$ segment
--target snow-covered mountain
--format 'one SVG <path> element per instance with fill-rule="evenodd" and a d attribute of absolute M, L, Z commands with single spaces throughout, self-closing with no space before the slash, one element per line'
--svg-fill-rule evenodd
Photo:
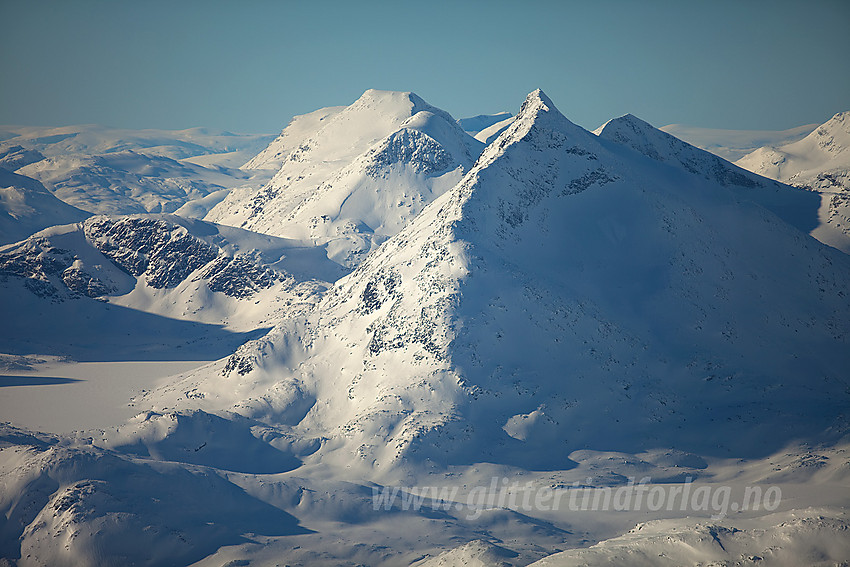
<path fill-rule="evenodd" d="M 684 565 L 732 565 L 761 564 L 783 566 L 840 564 L 850 553 L 850 540 L 840 535 L 850 529 L 850 519 L 845 511 L 814 509 L 795 512 L 770 515 L 766 526 L 764 521 L 715 522 L 702 520 L 658 520 L 641 523 L 624 535 L 601 542 L 589 548 L 572 550 L 552 555 L 534 563 L 529 567 L 563 567 L 628 565 L 632 567 L 676 567 Z"/>
<path fill-rule="evenodd" d="M 0 352 L 19 354 L 46 354 L 89 357 L 125 330 L 137 341 L 154 342 L 161 338 L 149 328 L 159 323 L 170 329 L 180 319 L 197 332 L 191 338 L 198 341 L 201 329 L 224 335 L 249 332 L 274 325 L 281 314 L 306 309 L 329 284 L 345 273 L 338 265 L 327 260 L 325 250 L 298 242 L 174 216 L 138 216 L 116 217 L 95 216 L 81 223 L 49 228 L 21 242 L 0 247 L 0 270 L 3 310 L 6 316 Z M 142 330 L 152 334 L 140 340 L 140 329 L 131 328 L 140 320 L 151 322 Z M 174 343 L 157 346 L 159 351 L 174 349 Z M 228 343 L 233 350 L 240 344 L 234 336 Z M 80 330 L 80 321 L 98 321 Z"/>
<path fill-rule="evenodd" d="M 10 171 L 14 171 L 20 168 L 35 162 L 40 161 L 46 157 L 36 150 L 28 149 L 18 145 L 4 146 L 0 151 L 0 167 Z"/>
<path fill-rule="evenodd" d="M 323 124 L 344 109 L 344 105 L 319 109 L 308 114 L 295 116 L 277 138 L 272 141 L 268 146 L 242 166 L 242 169 L 271 169 L 277 172 L 291 153 L 299 147 L 303 141 L 321 128 Z"/>
<path fill-rule="evenodd" d="M 59 199 L 87 212 L 95 214 L 172 213 L 188 204 L 181 214 L 201 218 L 234 187 L 245 186 L 257 189 L 271 177 L 270 173 L 237 169 L 272 137 L 259 135 L 237 135 L 198 128 L 180 131 L 142 130 L 118 130 L 92 126 L 72 126 L 60 128 L 3 127 L 6 139 L 0 142 L 0 166 L 39 180 Z"/>
<path fill-rule="evenodd" d="M 816 234 L 821 240 L 850 253 L 850 112 L 840 112 L 801 140 L 776 147 L 770 146 L 760 148 L 738 160 L 737 165 L 761 175 L 813 191 L 821 195 L 823 202 L 820 215 L 822 225 Z"/>
<path fill-rule="evenodd" d="M 755 202 L 770 210 L 788 223 L 806 233 L 810 233 L 818 228 L 820 224 L 817 213 L 821 200 L 810 192 L 778 183 L 735 165 L 709 152 L 693 146 L 652 126 L 639 118 L 629 114 L 609 121 L 593 132 L 600 137 L 629 147 L 648 157 L 704 178 L 710 182 L 732 189 L 739 198 Z"/>
<path fill-rule="evenodd" d="M 307 319 L 286 322 L 265 338 L 243 347 L 229 358 L 150 395 L 151 408 L 238 412 L 298 439 L 321 439 L 321 447 L 307 461 L 348 464 L 355 453 L 361 470 L 390 470 L 411 462 L 454 464 L 486 461 L 542 469 L 570 467 L 566 454 L 580 447 L 596 447 L 634 452 L 669 446 L 703 455 L 763 456 L 796 438 L 817 438 L 832 426 L 836 436 L 847 431 L 842 416 L 847 403 L 845 372 L 850 366 L 850 303 L 845 292 L 850 260 L 781 220 L 778 216 L 718 182 L 713 170 L 693 172 L 670 166 L 588 132 L 566 120 L 543 93 L 535 91 L 527 99 L 515 121 L 482 155 L 463 181 L 436 200 L 327 293 Z M 252 385 L 234 393 L 233 380 Z"/>
<path fill-rule="evenodd" d="M 491 115 L 478 115 L 473 117 L 458 119 L 458 123 L 462 129 L 475 138 L 486 145 L 493 141 L 501 132 L 509 126 L 513 119 L 512 113 L 507 112 L 503 112 Z"/>
<path fill-rule="evenodd" d="M 808 236 L 810 194 L 771 182 L 681 143 L 630 116 L 611 121 L 597 136 L 568 121 L 542 91 L 530 93 L 517 116 L 483 151 L 452 119 L 410 93 L 366 92 L 356 104 L 284 132 L 266 156 L 287 155 L 274 180 L 262 191 L 234 191 L 211 213 L 295 240 L 170 216 L 94 217 L 74 226 L 54 227 L 1 250 L 3 313 L 13 313 L 10 335 L 61 344 L 50 325 L 70 321 L 62 339 L 89 353 L 135 348 L 150 357 L 212 343 L 223 352 L 257 333 L 223 334 L 221 327 L 245 331 L 274 320 L 277 327 L 208 365 L 172 378 L 132 399 L 138 414 L 123 425 L 65 435 L 39 434 L 0 422 L 0 557 L 18 565 L 138 564 L 143 565 L 499 565 L 653 562 L 662 553 L 672 562 L 838 561 L 846 555 L 847 457 L 850 350 L 850 257 Z M 706 507 L 593 509 L 572 507 L 575 495 L 632 488 L 644 476 L 643 499 L 692 489 L 708 494 Z M 779 510 L 710 509 L 723 490 L 781 486 Z M 769 196 L 776 190 L 805 213 L 794 215 Z M 157 316 L 115 326 L 116 312 Z M 538 505 L 535 494 L 563 497 L 561 508 Z M 421 199 L 399 214 L 397 202 L 412 195 Z M 358 264 L 347 276 L 339 264 Z"/>
<path fill-rule="evenodd" d="M 484 114 L 456 120 L 462 129 L 473 137 L 482 131 L 506 120 L 512 118 L 512 113 L 506 111 L 494 114 Z"/>
<path fill-rule="evenodd" d="M 77 222 L 91 215 L 67 204 L 55 197 L 37 180 L 13 173 L 0 166 L 0 245 L 19 241 L 42 229 L 52 226 Z"/>
<path fill-rule="evenodd" d="M 498 137 L 513 121 L 513 117 L 511 116 L 501 121 L 494 124 L 476 133 L 475 138 L 486 145 L 490 143 Z"/>
<path fill-rule="evenodd" d="M 177 160 L 200 160 L 202 165 L 228 167 L 239 167 L 269 143 L 274 136 L 252 134 L 246 135 L 201 128 L 194 128 L 183 130 L 138 130 L 116 129 L 93 125 L 79 125 L 54 128 L 44 127 L 0 126 L 0 155 L 16 146 L 27 152 L 37 152 L 49 157 L 76 155 L 90 156 L 130 151 L 154 157 L 165 157 Z"/>
<path fill-rule="evenodd" d="M 102 155 L 88 156 L 71 155 L 49 157 L 21 168 L 17 172 L 37 179 L 62 201 L 94 214 L 172 213 L 188 202 L 204 198 L 214 192 L 240 185 L 259 186 L 266 180 L 266 175 L 254 180 L 251 173 L 233 169 L 208 168 L 163 157 L 150 156 L 132 151 L 122 151 Z"/>
<path fill-rule="evenodd" d="M 352 105 L 340 110 L 319 111 L 292 123 L 293 134 L 289 136 L 288 128 L 268 151 L 269 155 L 284 151 L 300 140 L 299 146 L 291 150 L 274 178 L 260 190 L 234 190 L 204 218 L 209 221 L 237 226 L 264 233 L 328 244 L 330 257 L 343 266 L 353 267 L 388 237 L 396 233 L 428 203 L 458 182 L 479 155 L 482 145 L 462 130 L 450 115 L 430 105 L 413 93 L 368 90 Z M 320 127 L 304 138 L 305 130 L 312 125 Z"/>
<path fill-rule="evenodd" d="M 776 131 L 770 130 L 740 130 L 716 129 L 696 127 L 679 124 L 671 124 L 659 129 L 695 146 L 715 154 L 727 160 L 734 162 L 751 152 L 763 146 L 777 146 L 795 142 L 807 136 L 816 128 L 819 124 L 808 124 L 785 130 Z"/>

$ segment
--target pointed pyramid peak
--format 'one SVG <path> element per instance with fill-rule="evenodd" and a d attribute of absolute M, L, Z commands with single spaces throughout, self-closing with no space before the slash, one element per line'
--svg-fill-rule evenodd
<path fill-rule="evenodd" d="M 562 114 L 546 94 L 539 88 L 528 94 L 522 106 L 513 123 L 520 130 L 533 124 L 540 124 L 545 123 L 554 128 L 563 132 L 571 132 L 577 136 L 579 131 L 588 134 L 584 129 L 573 123 Z"/>
<path fill-rule="evenodd" d="M 519 116 L 527 115 L 531 113 L 536 113 L 540 111 L 558 111 L 551 99 L 539 88 L 538 88 L 527 95 L 518 115 Z"/>
<path fill-rule="evenodd" d="M 644 120 L 630 113 L 624 115 L 614 120 L 631 124 L 640 125 L 654 129 L 656 128 Z"/>

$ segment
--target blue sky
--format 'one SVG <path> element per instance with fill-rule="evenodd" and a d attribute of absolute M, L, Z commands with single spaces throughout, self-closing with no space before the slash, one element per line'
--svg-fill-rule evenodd
<path fill-rule="evenodd" d="M 412 91 L 457 117 L 508 110 L 515 113 L 527 93 L 540 86 L 570 120 L 591 129 L 612 117 L 630 112 L 658 126 L 675 123 L 714 128 L 779 129 L 828 120 L 836 111 L 850 110 L 850 1 L 719 1 L 468 1 L 243 1 L 0 0 L 0 124 L 59 125 L 90 123 L 132 128 L 181 128 L 204 126 L 240 132 L 276 132 L 293 116 L 325 106 L 349 104 L 368 88 Z"/>

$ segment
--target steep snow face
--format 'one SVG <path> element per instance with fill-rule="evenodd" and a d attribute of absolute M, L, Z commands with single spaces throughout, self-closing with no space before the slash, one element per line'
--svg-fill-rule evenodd
<path fill-rule="evenodd" d="M 277 138 L 272 141 L 268 146 L 241 167 L 241 169 L 269 169 L 278 171 L 291 152 L 298 148 L 304 140 L 322 127 L 324 123 L 343 110 L 345 106 L 337 106 L 320 109 L 304 115 L 295 116 Z"/>
<path fill-rule="evenodd" d="M 276 176 L 259 191 L 234 191 L 206 216 L 206 220 L 247 228 L 254 231 L 300 239 L 311 239 L 318 244 L 327 244 L 330 258 L 347 268 L 357 265 L 367 253 L 397 231 L 429 202 L 453 186 L 471 166 L 483 146 L 463 131 L 448 114 L 427 104 L 415 94 L 369 90 L 351 105 L 327 118 L 319 129 L 291 150 Z"/>
<path fill-rule="evenodd" d="M 850 254 L 850 111 L 837 114 L 802 140 L 777 147 L 762 147 L 740 159 L 737 165 L 765 176 L 811 190 L 821 195 L 822 205 L 820 212 L 821 227 L 813 234 L 823 241 Z"/>
<path fill-rule="evenodd" d="M 725 187 L 737 188 L 737 192 L 740 197 L 760 204 L 804 232 L 810 232 L 819 226 L 817 211 L 820 203 L 817 196 L 799 189 L 782 185 L 734 165 L 713 154 L 695 147 L 654 127 L 633 115 L 629 114 L 610 121 L 595 131 L 598 136 L 627 146 L 653 159 L 682 169 Z"/>
<path fill-rule="evenodd" d="M 0 245 L 19 241 L 48 226 L 67 224 L 83 220 L 91 214 L 67 204 L 55 197 L 37 180 L 10 172 L 0 166 Z"/>
<path fill-rule="evenodd" d="M 850 367 L 850 302 L 846 294 L 850 259 L 815 241 L 707 174 L 669 166 L 594 135 L 569 122 L 540 90 L 529 95 L 516 119 L 485 151 L 460 183 L 431 204 L 328 292 L 307 320 L 287 322 L 259 342 L 247 344 L 228 359 L 149 395 L 152 408 L 233 410 L 263 421 L 298 439 L 322 439 L 322 448 L 307 459 L 348 466 L 353 452 L 365 470 L 426 461 L 445 464 L 492 462 L 531 468 L 569 468 L 569 451 L 583 447 L 633 452 L 662 447 L 713 455 L 760 456 L 794 439 L 814 438 L 833 425 L 837 436 L 846 430 L 846 368 Z"/>

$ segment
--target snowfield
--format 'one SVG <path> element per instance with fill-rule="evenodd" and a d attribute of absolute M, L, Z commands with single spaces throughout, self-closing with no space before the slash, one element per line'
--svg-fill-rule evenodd
<path fill-rule="evenodd" d="M 818 189 L 763 177 L 750 162 L 730 163 L 627 114 L 590 132 L 570 122 L 540 89 L 529 94 L 518 112 L 457 120 L 413 94 L 370 90 L 352 104 L 298 116 L 241 170 L 217 169 L 217 175 L 250 177 L 251 183 L 200 193 L 142 190 L 121 199 L 156 199 L 169 214 L 110 214 L 63 220 L 0 247 L 0 300 L 5 321 L 0 346 L 0 565 L 373 565 L 377 566 L 676 565 L 837 565 L 850 559 L 850 421 L 850 262 Z M 209 164 L 139 151 L 91 152 L 120 175 L 131 175 L 144 155 L 145 179 L 206 177 Z M 841 119 L 796 142 L 807 172 L 835 169 L 845 146 Z M 61 154 L 52 138 L 7 153 L 22 172 L 70 158 L 90 173 L 95 162 L 72 152 Z M 103 183 L 78 184 L 82 201 L 105 203 Z M 27 182 L 33 194 L 61 202 L 61 190 Z"/>
<path fill-rule="evenodd" d="M 822 204 L 819 212 L 820 226 L 812 234 L 817 238 L 850 254 L 850 112 L 841 112 L 801 140 L 776 147 L 762 147 L 741 158 L 737 164 L 758 174 L 813 191 L 821 196 Z"/>

